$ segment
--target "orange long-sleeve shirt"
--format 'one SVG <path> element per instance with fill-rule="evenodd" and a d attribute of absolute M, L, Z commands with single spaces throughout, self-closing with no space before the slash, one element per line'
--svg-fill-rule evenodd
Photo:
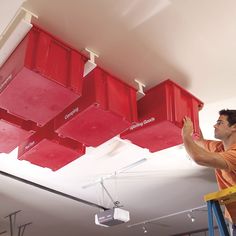
<path fill-rule="evenodd" d="M 227 170 L 215 169 L 216 179 L 220 190 L 236 185 L 236 144 L 231 145 L 227 150 L 224 150 L 223 142 L 219 141 L 206 140 L 203 144 L 204 144 L 205 149 L 211 152 L 216 152 L 224 159 L 227 164 L 228 168 Z M 236 202 L 225 205 L 226 206 L 225 217 L 229 219 L 231 222 L 236 223 Z"/>

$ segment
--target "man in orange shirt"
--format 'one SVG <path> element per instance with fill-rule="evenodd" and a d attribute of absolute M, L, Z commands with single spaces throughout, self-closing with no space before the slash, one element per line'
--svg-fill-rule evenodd
<path fill-rule="evenodd" d="M 214 126 L 215 132 L 215 138 L 222 141 L 218 141 L 206 140 L 201 136 L 198 140 L 193 140 L 192 136 L 193 132 L 193 125 L 191 120 L 189 117 L 185 117 L 182 132 L 182 136 L 184 145 L 186 150 L 189 155 L 197 164 L 205 166 L 215 168 L 216 179 L 220 190 L 236 185 L 236 110 L 226 110 L 221 110 L 219 113 L 219 118 Z M 232 230 L 230 228 L 232 234 L 236 236 L 236 203 L 231 203 L 226 206 L 226 210 L 225 217 L 229 220 Z"/>

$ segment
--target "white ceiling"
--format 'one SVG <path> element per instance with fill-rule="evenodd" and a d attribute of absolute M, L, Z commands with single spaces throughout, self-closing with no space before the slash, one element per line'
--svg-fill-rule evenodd
<path fill-rule="evenodd" d="M 217 111 L 223 108 L 233 108 L 236 101 L 234 82 L 236 71 L 234 64 L 236 60 L 236 2 L 232 0 L 131 0 L 50 0 L 28 0 L 23 6 L 39 16 L 35 23 L 81 51 L 86 47 L 98 52 L 97 64 L 126 82 L 135 87 L 134 79 L 137 78 L 149 88 L 168 78 L 178 83 L 206 104 L 200 114 L 200 124 L 206 137 L 212 138 L 212 126 L 217 118 Z M 87 154 L 59 170 L 55 172 L 16 159 L 16 151 L 8 155 L 1 154 L 0 170 L 94 203 L 112 208 L 112 203 L 98 183 L 84 189 L 83 186 L 97 181 L 101 177 L 115 172 L 145 157 L 147 161 L 116 176 L 105 180 L 104 184 L 114 199 L 120 201 L 124 208 L 130 211 L 131 219 L 129 223 L 109 228 L 98 227 L 94 223 L 94 215 L 99 209 L 47 192 L 0 175 L 1 190 L 0 195 L 0 231 L 8 228 L 8 221 L 3 217 L 17 210 L 22 210 L 17 217 L 17 224 L 33 222 L 26 230 L 25 235 L 43 236 L 113 235 L 143 235 L 142 224 L 130 227 L 134 224 L 201 206 L 205 204 L 203 200 L 204 194 L 217 190 L 213 170 L 195 165 L 188 157 L 181 145 L 173 148 L 152 154 L 145 150 L 116 139 L 113 139 L 97 148 L 87 148 Z M 148 235 L 165 236 L 200 229 L 207 227 L 207 215 L 205 211 L 195 211 L 196 221 L 192 224 L 186 213 L 147 223 Z"/>

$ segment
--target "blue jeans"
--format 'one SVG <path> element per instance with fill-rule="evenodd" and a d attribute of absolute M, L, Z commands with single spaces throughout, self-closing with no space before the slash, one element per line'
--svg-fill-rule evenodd
<path fill-rule="evenodd" d="M 232 224 L 230 221 L 229 226 L 230 235 L 232 236 L 236 236 L 236 224 Z"/>
<path fill-rule="evenodd" d="M 234 224 L 232 225 L 233 231 L 233 236 L 236 236 L 236 224 Z"/>

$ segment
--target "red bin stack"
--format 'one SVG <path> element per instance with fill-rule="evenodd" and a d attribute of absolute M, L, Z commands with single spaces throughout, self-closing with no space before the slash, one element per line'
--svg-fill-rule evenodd
<path fill-rule="evenodd" d="M 147 91 L 145 96 L 137 102 L 135 89 L 98 67 L 83 78 L 83 72 L 86 59 L 80 53 L 35 25 L 0 69 L 0 152 L 9 153 L 19 145 L 18 159 L 29 161 L 34 164 L 56 171 L 79 157 L 85 154 L 85 147 L 96 147 L 119 134 L 123 139 L 127 139 L 139 146 L 154 152 L 182 143 L 181 132 L 183 116 L 187 115 L 193 120 L 195 131 L 199 132 L 198 110 L 204 105 L 201 101 L 172 81 L 167 80 Z"/>

